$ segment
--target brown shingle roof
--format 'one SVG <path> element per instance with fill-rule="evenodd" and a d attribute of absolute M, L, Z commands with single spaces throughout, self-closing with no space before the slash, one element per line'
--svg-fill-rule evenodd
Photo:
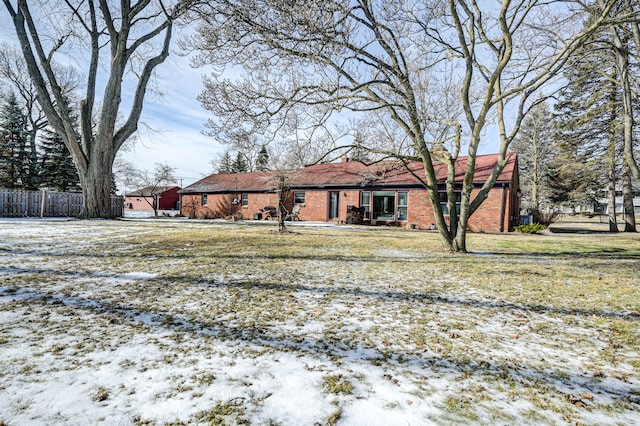
<path fill-rule="evenodd" d="M 384 161 L 384 162 L 368 165 L 357 162 L 348 162 L 319 164 L 288 172 L 289 176 L 288 187 L 293 188 L 337 188 L 375 186 L 391 186 L 398 187 L 419 185 L 419 181 L 400 164 L 394 161 Z M 251 192 L 268 191 L 274 189 L 274 178 L 279 172 L 268 172 L 259 172 L 232 174 L 214 174 L 204 178 L 180 191 L 182 193 L 200 193 Z M 498 159 L 497 154 L 477 156 L 474 182 L 483 183 L 488 179 Z M 516 166 L 516 153 L 508 153 L 507 158 L 507 163 L 496 182 L 507 182 L 511 180 Z M 462 181 L 467 164 L 468 158 L 463 156 L 456 161 L 456 181 Z M 439 163 L 435 163 L 436 174 L 438 181 L 444 182 L 447 175 L 446 165 Z M 424 176 L 423 166 L 422 162 L 411 162 L 408 166 L 417 176 Z"/>

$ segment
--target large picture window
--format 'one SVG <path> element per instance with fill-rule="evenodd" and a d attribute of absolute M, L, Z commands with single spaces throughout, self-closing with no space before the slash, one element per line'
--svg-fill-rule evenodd
<path fill-rule="evenodd" d="M 404 191 L 362 191 L 360 198 L 360 207 L 364 208 L 364 218 L 379 221 L 406 221 L 408 218 L 408 192 Z"/>
<path fill-rule="evenodd" d="M 395 220 L 396 193 L 389 191 L 374 191 L 372 194 L 373 201 L 372 214 L 372 220 L 378 220 L 391 221 Z"/>

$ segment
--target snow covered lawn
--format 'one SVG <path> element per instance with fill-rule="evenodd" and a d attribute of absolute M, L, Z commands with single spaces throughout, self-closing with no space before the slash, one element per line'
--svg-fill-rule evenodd
<path fill-rule="evenodd" d="M 470 255 L 444 255 L 435 233 L 395 229 L 315 228 L 294 227 L 291 234 L 277 235 L 272 227 L 179 220 L 109 221 L 0 220 L 0 425 L 63 424 L 155 425 L 212 424 L 302 425 L 545 424 L 640 424 L 640 240 L 639 235 L 469 236 Z"/>

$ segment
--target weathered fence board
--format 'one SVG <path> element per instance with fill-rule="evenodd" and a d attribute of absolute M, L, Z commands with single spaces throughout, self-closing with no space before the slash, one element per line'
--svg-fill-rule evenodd
<path fill-rule="evenodd" d="M 0 188 L 0 217 L 76 217 L 81 213 L 83 201 L 83 195 L 80 193 L 68 192 L 61 192 L 44 190 L 38 191 L 30 191 Z M 123 213 L 123 197 L 112 196 L 111 201 L 111 208 L 114 217 L 122 217 Z"/>

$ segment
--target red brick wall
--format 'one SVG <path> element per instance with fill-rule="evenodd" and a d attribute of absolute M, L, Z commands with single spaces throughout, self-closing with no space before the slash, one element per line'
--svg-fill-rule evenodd
<path fill-rule="evenodd" d="M 299 217 L 303 220 L 312 221 L 327 221 L 327 201 L 328 193 L 324 190 L 305 190 L 305 203 L 301 205 Z"/>
<path fill-rule="evenodd" d="M 255 213 L 260 213 L 263 208 L 267 206 L 272 206 L 277 207 L 278 204 L 277 195 L 276 193 L 248 193 L 248 206 L 238 206 L 237 210 L 241 213 L 243 218 L 248 219 L 253 219 Z"/>
<path fill-rule="evenodd" d="M 420 229 L 430 229 L 431 225 L 435 225 L 435 216 L 426 190 L 410 190 L 408 196 L 408 224 L 413 224 Z"/>
<path fill-rule="evenodd" d="M 192 217 L 195 211 L 199 212 L 195 216 L 205 216 L 204 212 L 207 208 L 210 212 L 207 218 L 214 218 L 225 217 L 232 214 L 240 213 L 244 219 L 253 219 L 255 213 L 260 213 L 263 208 L 267 206 L 278 206 L 277 193 L 248 193 L 248 205 L 243 207 L 240 203 L 241 197 L 241 193 L 233 194 L 207 194 L 208 201 L 206 206 L 202 206 L 202 194 L 183 194 L 181 204 L 181 215 Z M 233 204 L 233 200 L 237 198 L 239 202 L 238 204 Z"/>
<path fill-rule="evenodd" d="M 202 205 L 202 194 L 186 194 L 181 196 L 181 214 L 188 217 L 207 218 L 214 218 L 223 217 L 231 214 L 231 203 L 234 198 L 232 194 L 207 194 L 207 205 Z"/>
<path fill-rule="evenodd" d="M 505 222 L 500 222 L 508 216 L 505 204 L 503 212 L 503 200 L 506 194 L 506 187 L 503 194 L 503 188 L 493 188 L 489 193 L 486 199 L 471 217 L 469 221 L 468 228 L 471 232 L 481 232 L 496 233 L 501 232 L 501 223 L 504 225 Z M 478 191 L 472 191 L 471 200 L 475 197 Z"/>
<path fill-rule="evenodd" d="M 325 190 L 305 190 L 305 202 L 301 207 L 300 216 L 301 220 L 316 221 L 329 221 L 329 191 Z M 342 223 L 346 222 L 346 210 L 348 205 L 360 206 L 360 190 L 342 190 L 340 191 L 334 191 L 339 193 L 338 202 L 339 217 L 336 219 L 332 219 L 333 222 Z"/>
<path fill-rule="evenodd" d="M 513 193 L 507 188 L 496 187 L 490 191 L 487 198 L 469 220 L 469 231 L 475 232 L 500 233 L 502 223 L 502 232 L 512 231 L 519 208 L 518 204 L 517 193 Z M 249 193 L 247 206 L 235 205 L 230 204 L 236 196 L 240 199 L 240 194 L 209 194 L 207 207 L 212 213 L 214 217 L 223 217 L 234 212 L 240 212 L 245 219 L 252 219 L 264 206 L 277 206 L 277 197 L 275 193 Z M 408 190 L 408 220 L 397 223 L 414 225 L 417 229 L 429 229 L 436 222 L 427 191 L 418 189 Z M 301 205 L 299 219 L 306 221 L 328 221 L 329 191 L 325 190 L 305 190 L 305 203 Z M 346 211 L 348 205 L 360 206 L 360 190 L 341 190 L 339 194 L 339 217 L 334 222 L 342 223 L 346 222 Z M 182 195 L 182 215 L 191 216 L 192 209 L 201 210 L 200 206 L 202 195 Z M 292 194 L 288 195 L 287 202 L 287 209 L 291 210 L 293 205 Z M 472 193 L 472 199 L 477 193 L 476 189 Z M 517 179 L 511 184 L 516 186 Z"/>

